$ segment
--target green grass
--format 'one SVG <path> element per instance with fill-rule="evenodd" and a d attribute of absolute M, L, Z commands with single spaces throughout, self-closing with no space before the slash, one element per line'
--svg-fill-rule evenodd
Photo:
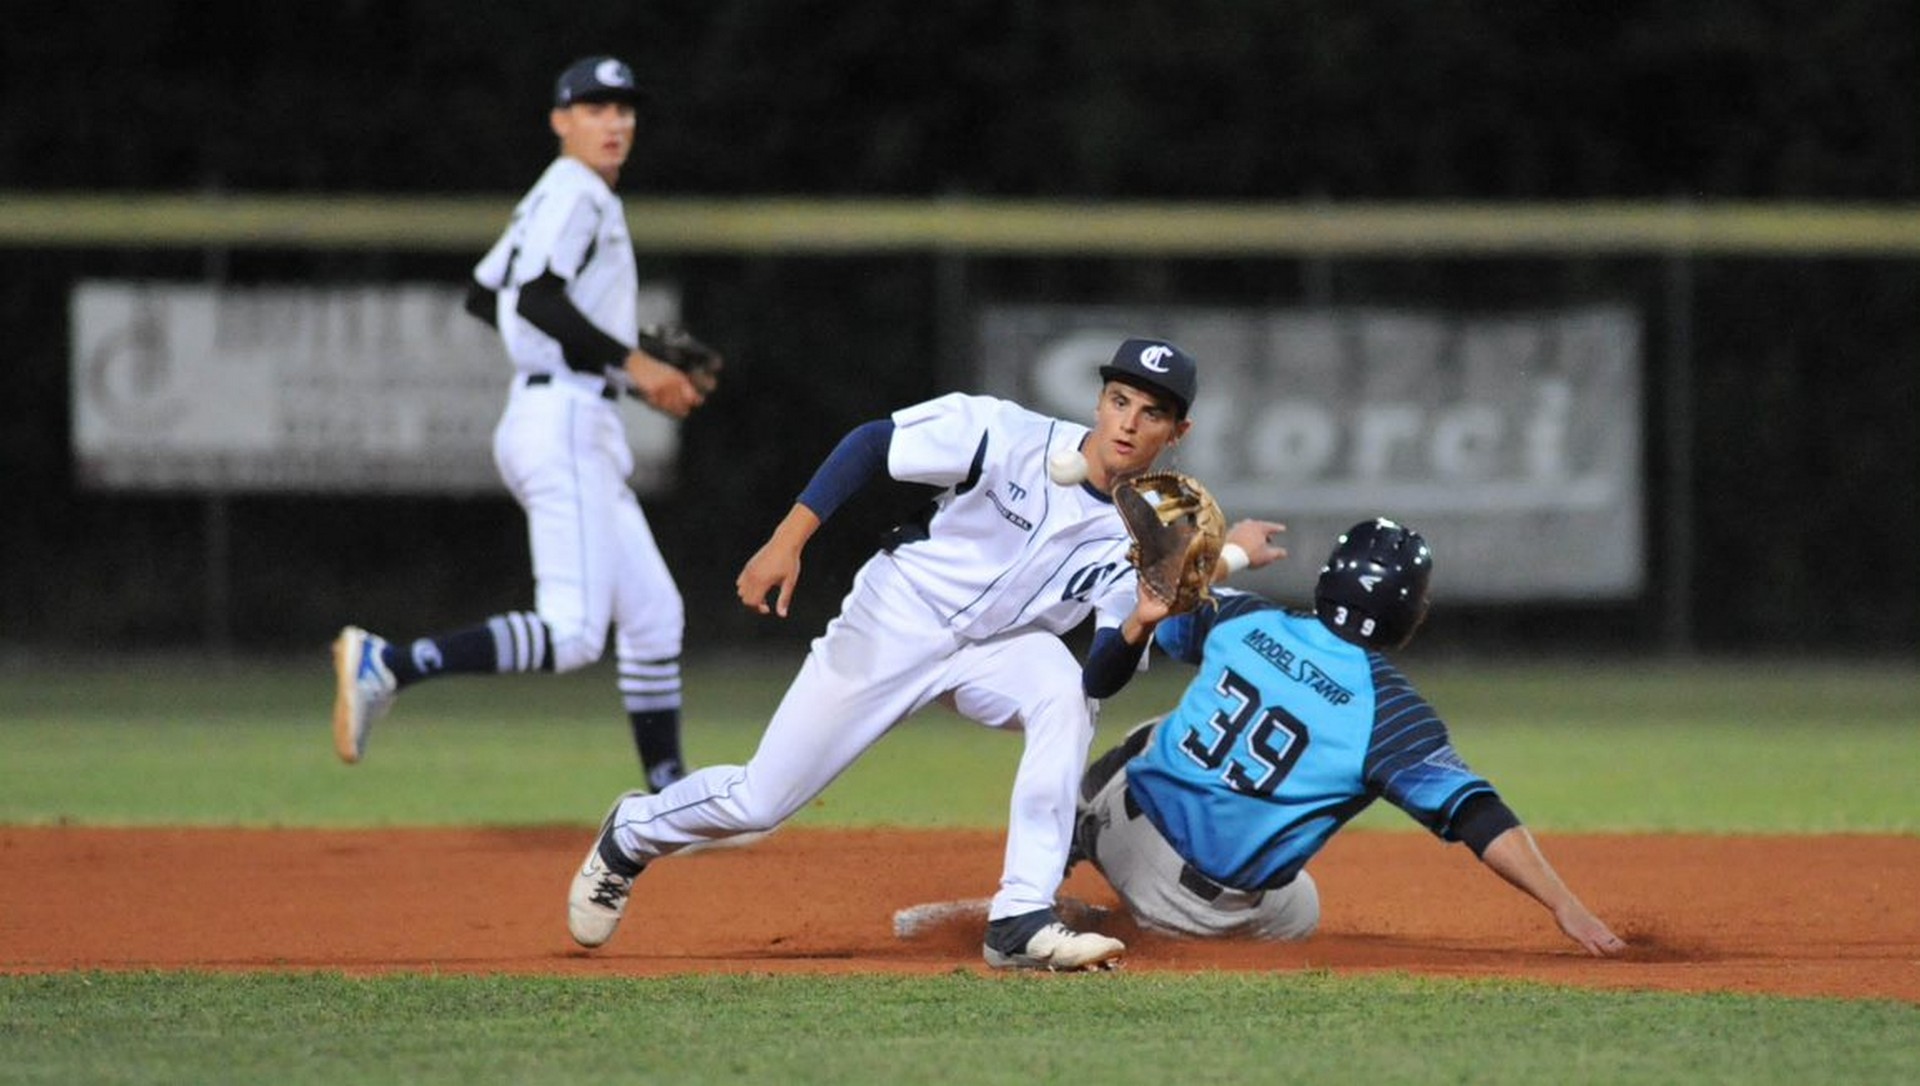
<path fill-rule="evenodd" d="M 1763 832 L 1920 832 L 1920 809 L 1911 802 L 1913 770 L 1920 761 L 1920 666 L 1779 663 L 1655 666 L 1638 663 L 1584 667 L 1454 668 L 1415 678 L 1451 724 L 1457 747 L 1532 821 L 1564 830 Z"/>
<path fill-rule="evenodd" d="M 611 796 L 635 783 L 635 761 L 607 669 L 572 675 L 447 680 L 408 692 L 376 732 L 367 762 L 349 769 L 333 758 L 327 720 L 332 681 L 324 662 L 217 670 L 154 664 L 110 670 L 0 673 L 0 823 L 333 825 L 592 824 Z M 1557 831 L 1920 832 L 1920 810 L 1911 801 L 1912 766 L 1920 763 L 1920 668 L 1762 665 L 1469 668 L 1453 665 L 1408 669 L 1451 724 L 1457 747 L 1534 825 Z M 1006 792 L 1021 744 L 934 707 L 898 727 L 795 821 L 804 825 L 1003 826 Z M 796 660 L 706 662 L 688 667 L 687 747 L 696 763 L 735 762 L 749 756 Z M 1161 662 L 1105 708 L 1100 745 L 1173 702 L 1185 669 Z M 1399 812 L 1380 804 L 1359 823 L 1372 828 L 1412 828 Z"/>
<path fill-rule="evenodd" d="M 1243 1082 L 1710 1083 L 1901 1082 L 1920 1077 L 1920 1009 L 1902 1004 L 1579 992 L 1515 983 L 1432 981 L 1396 976 L 1357 980 L 1314 974 L 1120 974 L 1104 977 L 992 976 L 959 972 L 931 977 L 712 976 L 628 981 L 403 976 L 358 980 L 329 975 L 72 974 L 0 980 L 0 1083 L 648 1082 L 915 1083 L 1239 1083 Z"/>
<path fill-rule="evenodd" d="M 625 980 L 409 975 L 354 979 L 325 974 L 72 974 L 0 977 L 0 1083 L 609 1082 L 1185 1083 L 1258 1082 L 1920 1082 L 1920 1007 L 1894 1003 L 1567 990 L 1535 985 L 1306 973 L 988 977 L 969 967 L 940 976 L 720 976 Z M 636 772 L 609 673 L 446 682 L 411 691 L 377 733 L 369 762 L 349 769 L 334 761 L 326 721 L 332 685 L 324 660 L 298 667 L 128 666 L 0 671 L 0 823 L 336 825 L 592 823 Z M 1826 664 L 1474 667 L 1409 663 L 1408 670 L 1450 722 L 1458 747 L 1537 826 L 1557 831 L 1920 832 L 1910 782 L 1920 758 L 1920 668 Z M 1000 826 L 1019 742 L 934 710 L 902 725 L 797 820 L 817 825 Z M 798 660 L 703 662 L 689 668 L 689 753 L 702 764 L 745 758 Z M 1106 708 L 1101 744 L 1173 701 L 1183 669 L 1162 663 Z M 1368 813 L 1361 825 L 1410 829 L 1396 810 Z"/>

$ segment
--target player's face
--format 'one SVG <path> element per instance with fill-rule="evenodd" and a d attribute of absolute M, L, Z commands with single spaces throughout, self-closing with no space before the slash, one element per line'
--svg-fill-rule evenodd
<path fill-rule="evenodd" d="M 631 150 L 636 124 L 634 107 L 631 103 L 614 101 L 587 101 L 551 111 L 552 129 L 561 141 L 561 153 L 579 160 L 612 185 Z"/>
<path fill-rule="evenodd" d="M 1163 450 L 1186 432 L 1191 422 L 1177 418 L 1172 404 L 1163 397 L 1120 381 L 1108 381 L 1102 389 L 1093 428 L 1084 449 L 1089 465 L 1089 479 L 1098 489 L 1107 490 L 1115 478 L 1149 469 Z"/>

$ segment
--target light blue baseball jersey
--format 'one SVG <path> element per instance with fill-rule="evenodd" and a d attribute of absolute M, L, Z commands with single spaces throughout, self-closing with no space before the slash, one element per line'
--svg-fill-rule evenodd
<path fill-rule="evenodd" d="M 1340 640 L 1312 616 L 1288 611 L 1260 596 L 1222 590 L 1217 604 L 1161 623 L 1155 639 L 1167 654 L 1201 668 L 1146 750 L 1126 765 L 1131 796 L 1171 845 L 1199 872 L 1224 885 L 1247 889 L 1277 886 L 1291 879 L 1341 826 L 1382 796 L 1444 839 L 1453 840 L 1452 817 L 1466 798 L 1494 790 L 1455 753 L 1441 718 L 1384 656 Z"/>

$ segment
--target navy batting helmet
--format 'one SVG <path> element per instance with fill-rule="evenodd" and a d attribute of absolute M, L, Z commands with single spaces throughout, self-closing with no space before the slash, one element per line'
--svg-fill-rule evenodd
<path fill-rule="evenodd" d="M 1428 612 L 1432 554 L 1422 536 L 1390 520 L 1378 518 L 1358 523 L 1342 535 L 1320 573 L 1316 588 L 1316 612 L 1323 623 L 1344 640 L 1372 649 L 1396 649 L 1408 643 Z"/>

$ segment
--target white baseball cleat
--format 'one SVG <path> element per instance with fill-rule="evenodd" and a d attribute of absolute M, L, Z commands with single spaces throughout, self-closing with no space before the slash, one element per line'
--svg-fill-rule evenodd
<path fill-rule="evenodd" d="M 1099 933 L 1074 931 L 1056 920 L 1046 924 L 1030 936 L 1022 947 L 1010 949 L 996 947 L 991 925 L 987 942 L 983 944 L 983 956 L 989 966 L 998 969 L 1040 969 L 1052 971 L 1099 971 L 1117 968 L 1125 952 L 1125 944 L 1119 940 Z"/>
<path fill-rule="evenodd" d="M 332 721 L 337 754 L 345 763 L 352 764 L 362 760 L 372 726 L 386 714 L 397 695 L 398 684 L 381 657 L 387 641 L 356 626 L 346 626 L 332 643 L 337 688 Z"/>
<path fill-rule="evenodd" d="M 649 794 L 643 790 L 634 790 L 622 794 L 613 804 L 582 864 L 572 880 L 568 900 L 568 925 L 571 936 L 580 946 L 592 948 L 605 944 L 617 930 L 630 897 L 632 884 L 646 865 L 622 856 L 612 838 L 613 824 L 620 804 L 629 798 Z"/>

